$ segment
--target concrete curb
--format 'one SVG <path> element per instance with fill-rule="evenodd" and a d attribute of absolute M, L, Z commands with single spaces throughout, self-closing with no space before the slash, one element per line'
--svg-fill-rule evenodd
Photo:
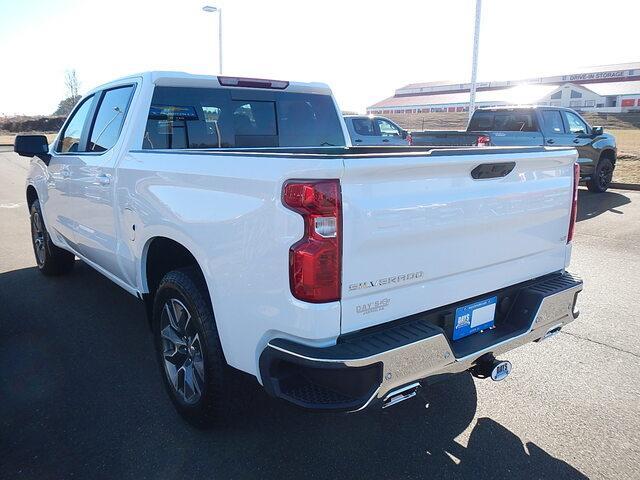
<path fill-rule="evenodd" d="M 610 184 L 610 188 L 629 190 L 640 191 L 640 184 L 633 184 L 623 183 L 611 182 Z"/>

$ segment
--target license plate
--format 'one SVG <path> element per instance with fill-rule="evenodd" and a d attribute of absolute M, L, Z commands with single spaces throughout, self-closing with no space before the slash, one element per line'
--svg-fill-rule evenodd
<path fill-rule="evenodd" d="M 471 304 L 457 308 L 455 314 L 453 334 L 453 340 L 457 340 L 486 329 L 493 327 L 494 323 L 496 305 L 497 301 L 497 295 L 489 298 L 475 302 Z"/>

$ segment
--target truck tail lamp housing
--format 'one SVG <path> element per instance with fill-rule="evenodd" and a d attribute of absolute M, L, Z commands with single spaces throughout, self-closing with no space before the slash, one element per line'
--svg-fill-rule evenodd
<path fill-rule="evenodd" d="M 567 238 L 567 243 L 570 243 L 573 239 L 576 221 L 577 219 L 578 197 L 578 187 L 580 179 L 580 165 L 576 162 L 573 166 L 573 184 L 572 201 L 569 226 Z"/>
<path fill-rule="evenodd" d="M 294 180 L 284 183 L 282 199 L 284 205 L 302 216 L 304 221 L 304 236 L 290 248 L 289 255 L 290 289 L 294 297 L 307 302 L 320 303 L 336 301 L 340 300 L 341 278 L 342 211 L 340 182 L 336 179 L 328 180 Z"/>
<path fill-rule="evenodd" d="M 491 144 L 491 138 L 487 135 L 480 135 L 477 137 L 476 144 L 477 146 L 482 147 L 490 146 Z"/>

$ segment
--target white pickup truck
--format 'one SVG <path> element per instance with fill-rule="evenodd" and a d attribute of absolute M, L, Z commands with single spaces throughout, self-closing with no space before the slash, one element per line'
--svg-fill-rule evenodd
<path fill-rule="evenodd" d="M 355 411 L 376 404 L 386 407 L 413 396 L 419 386 L 451 373 L 470 370 L 474 375 L 499 380 L 508 375 L 512 364 L 495 358 L 517 346 L 551 336 L 576 317 L 575 302 L 583 283 L 567 273 L 576 213 L 578 168 L 575 149 L 545 147 L 433 149 L 414 147 L 353 147 L 330 89 L 322 84 L 151 72 L 117 80 L 92 90 L 75 108 L 51 146 L 43 136 L 17 136 L 14 151 L 32 158 L 26 188 L 37 267 L 46 275 L 68 273 L 78 257 L 146 304 L 163 378 L 177 410 L 191 421 L 212 422 L 224 415 L 232 367 L 255 376 L 270 394 L 310 410 Z"/>

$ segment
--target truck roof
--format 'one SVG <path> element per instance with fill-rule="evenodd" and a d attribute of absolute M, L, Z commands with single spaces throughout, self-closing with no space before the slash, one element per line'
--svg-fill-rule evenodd
<path fill-rule="evenodd" d="M 226 75 L 214 75 L 194 74 L 176 71 L 147 71 L 121 77 L 92 89 L 89 93 L 107 88 L 121 83 L 128 80 L 140 80 L 158 85 L 167 86 L 183 86 L 207 88 L 216 88 L 221 87 L 220 78 L 225 78 L 230 79 L 237 78 L 246 79 L 247 77 L 232 76 Z M 331 89 L 327 84 L 318 82 L 295 82 L 276 80 L 267 80 L 274 82 L 287 82 L 285 90 L 289 92 L 331 94 Z M 266 80 L 262 79 L 253 78 L 250 80 Z M 235 87 L 229 85 L 230 89 Z"/>
<path fill-rule="evenodd" d="M 474 111 L 500 111 L 523 110 L 532 110 L 540 108 L 549 108 L 559 110 L 575 111 L 573 109 L 566 107 L 557 106 L 541 105 L 504 105 L 506 106 L 484 107 L 479 107 Z"/>

